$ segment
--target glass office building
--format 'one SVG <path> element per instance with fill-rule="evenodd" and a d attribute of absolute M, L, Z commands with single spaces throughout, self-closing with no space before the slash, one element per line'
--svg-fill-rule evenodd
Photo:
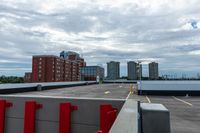
<path fill-rule="evenodd" d="M 97 80 L 98 77 L 99 80 L 103 80 L 104 76 L 104 68 L 103 68 L 99 66 L 84 66 L 86 67 L 82 67 L 81 70 L 81 80 L 86 81 L 93 81 Z"/>

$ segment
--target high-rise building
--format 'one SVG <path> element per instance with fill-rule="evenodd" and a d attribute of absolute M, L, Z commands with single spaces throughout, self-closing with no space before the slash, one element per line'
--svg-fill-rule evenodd
<path fill-rule="evenodd" d="M 107 79 L 112 80 L 119 79 L 120 77 L 120 62 L 111 61 L 107 63 Z"/>
<path fill-rule="evenodd" d="M 71 51 L 63 51 L 59 54 L 61 55 L 59 56 L 65 60 L 67 60 L 71 61 L 71 80 L 73 81 L 77 81 L 81 80 L 81 73 L 80 75 L 81 67 L 87 66 L 86 65 L 86 63 L 83 58 L 81 58 L 79 54 L 75 52 Z"/>
<path fill-rule="evenodd" d="M 142 64 L 137 63 L 134 61 L 129 61 L 128 64 L 127 68 L 128 72 L 128 80 L 139 80 L 142 76 Z"/>
<path fill-rule="evenodd" d="M 150 62 L 152 63 L 149 63 L 149 79 L 154 80 L 160 79 L 159 78 L 159 72 L 158 67 L 158 63 L 154 62 Z"/>
<path fill-rule="evenodd" d="M 72 77 L 71 79 L 72 76 L 72 73 L 71 68 L 72 70 L 71 61 L 69 60 L 64 60 L 64 78 L 63 76 L 65 82 L 66 81 L 72 81 Z"/>
<path fill-rule="evenodd" d="M 60 57 L 61 57 L 65 59 L 73 60 L 77 60 L 82 59 L 78 53 L 71 51 L 63 51 L 60 53 Z"/>
<path fill-rule="evenodd" d="M 142 64 L 138 63 L 137 64 L 137 80 L 140 80 L 141 79 L 143 75 L 142 74 Z"/>
<path fill-rule="evenodd" d="M 53 55 L 36 55 L 38 56 L 33 56 L 32 69 L 32 82 L 55 82 L 64 81 L 64 59 L 61 58 Z"/>
<path fill-rule="evenodd" d="M 80 79 L 80 73 L 78 63 L 75 61 L 71 61 L 71 75 L 72 81 L 79 81 Z"/>
<path fill-rule="evenodd" d="M 69 81 L 80 81 L 81 79 L 80 70 L 82 66 L 83 68 L 86 64 L 83 58 L 80 57 L 79 54 L 78 54 L 74 52 L 61 52 L 60 55 L 60 57 L 52 55 L 41 55 L 33 56 L 32 65 L 32 82 L 50 82 Z"/>
<path fill-rule="evenodd" d="M 99 80 L 103 80 L 104 78 L 104 68 L 99 66 L 84 66 L 86 67 L 82 67 L 81 70 L 81 80 L 86 81 L 96 81 L 98 77 Z"/>
<path fill-rule="evenodd" d="M 128 68 L 127 67 L 128 73 L 128 80 L 137 80 L 137 75 L 138 77 L 137 72 L 137 63 L 133 61 L 129 61 L 127 66 Z"/>

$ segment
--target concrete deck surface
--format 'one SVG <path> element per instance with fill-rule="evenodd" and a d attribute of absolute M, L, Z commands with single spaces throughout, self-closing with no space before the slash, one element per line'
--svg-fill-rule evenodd
<path fill-rule="evenodd" d="M 200 133 L 200 97 L 188 97 L 160 96 L 143 96 L 133 95 L 129 97 L 132 99 L 139 100 L 144 103 L 158 103 L 162 104 L 168 109 L 169 109 L 171 117 L 171 129 L 172 133 Z M 33 92 L 21 93 L 15 94 L 18 95 L 24 95 L 49 96 L 54 96 L 73 97 L 77 97 L 98 98 L 111 98 L 122 99 L 126 99 L 129 93 L 129 89 L 130 85 L 128 84 L 102 84 L 98 85 L 93 85 L 85 86 L 73 87 L 41 91 Z"/>
<path fill-rule="evenodd" d="M 18 93 L 15 95 L 28 95 L 45 96 L 52 96 L 69 97 L 78 97 L 95 98 L 107 98 L 122 99 L 126 99 L 129 93 L 129 89 L 130 85 L 128 84 L 94 84 L 96 85 L 81 86 L 64 88 L 48 90 L 40 91 L 28 92 L 22 93 Z"/>
<path fill-rule="evenodd" d="M 148 102 L 155 103 L 160 103 L 164 105 L 170 112 L 171 132 L 174 133 L 200 133 L 200 97 L 187 97 L 183 96 L 179 97 L 175 96 L 139 96 L 135 95 L 131 98 L 138 100 L 140 100 L 145 103 L 150 103 Z"/>

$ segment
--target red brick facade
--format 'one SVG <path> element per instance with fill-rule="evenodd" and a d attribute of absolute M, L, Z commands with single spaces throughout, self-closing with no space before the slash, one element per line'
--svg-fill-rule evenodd
<path fill-rule="evenodd" d="M 66 81 L 72 81 L 71 76 L 72 74 L 71 67 L 72 69 L 71 62 L 70 60 L 65 60 L 64 63 L 64 78 L 63 76 L 65 82 Z"/>
<path fill-rule="evenodd" d="M 84 66 L 85 64 L 84 59 L 81 58 L 79 59 L 74 58 L 64 59 L 60 57 L 52 55 L 41 55 L 37 56 L 33 56 L 32 65 L 32 82 L 50 82 L 69 81 L 79 81 L 80 79 L 80 67 Z"/>
<path fill-rule="evenodd" d="M 24 77 L 24 81 L 25 83 L 29 83 L 32 82 L 32 73 L 30 72 L 26 72 Z"/>

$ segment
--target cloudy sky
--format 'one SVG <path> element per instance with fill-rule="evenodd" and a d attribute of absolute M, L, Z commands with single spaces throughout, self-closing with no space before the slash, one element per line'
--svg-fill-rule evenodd
<path fill-rule="evenodd" d="M 22 76 L 25 71 L 31 71 L 32 55 L 45 54 L 51 54 L 58 55 L 61 50 L 71 50 L 79 52 L 85 59 L 88 65 L 102 64 L 105 68 L 107 62 L 111 60 L 121 61 L 121 74 L 126 76 L 126 62 L 132 60 L 136 60 L 140 59 L 148 61 L 159 61 L 160 75 L 167 74 L 174 74 L 178 75 L 185 74 L 189 76 L 196 76 L 196 73 L 200 72 L 200 1 L 198 0 L 0 0 L 0 75 L 15 75 Z M 144 76 L 147 72 L 147 66 L 144 61 Z"/>

